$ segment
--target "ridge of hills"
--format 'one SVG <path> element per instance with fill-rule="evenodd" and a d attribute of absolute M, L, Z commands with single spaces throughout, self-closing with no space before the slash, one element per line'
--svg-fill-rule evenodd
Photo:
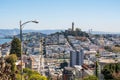
<path fill-rule="evenodd" d="M 19 29 L 0 29 L 0 37 L 11 36 L 11 35 L 15 35 L 19 34 Z M 48 30 L 23 30 L 23 33 L 34 32 L 39 32 L 47 35 L 52 33 L 64 31 L 66 30 L 62 30 L 58 29 L 54 30 L 46 29 Z M 110 32 L 96 31 L 92 31 L 92 34 L 120 34 L 120 32 Z M 86 30 L 86 32 L 87 32 L 87 31 Z"/>

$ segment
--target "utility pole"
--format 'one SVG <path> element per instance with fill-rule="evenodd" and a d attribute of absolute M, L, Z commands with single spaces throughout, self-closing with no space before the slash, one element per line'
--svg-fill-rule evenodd
<path fill-rule="evenodd" d="M 22 23 L 20 20 L 19 24 L 20 30 L 20 34 L 21 46 L 21 80 L 22 80 L 23 70 L 22 63 L 23 63 L 22 59 L 23 61 L 22 56 L 22 50 L 23 52 L 22 48 L 22 44 L 23 46 L 22 41 L 22 33 L 23 25 L 24 25 L 31 22 L 34 23 L 39 23 L 36 21 L 29 21 Z"/>
<path fill-rule="evenodd" d="M 21 80 L 22 80 L 23 71 L 22 64 L 23 63 L 22 60 L 22 25 L 20 20 L 20 34 L 21 46 Z"/>
<path fill-rule="evenodd" d="M 43 51 L 42 46 L 42 39 L 40 39 L 40 71 L 41 73 L 42 61 L 42 56 L 43 52 L 42 49 Z"/>

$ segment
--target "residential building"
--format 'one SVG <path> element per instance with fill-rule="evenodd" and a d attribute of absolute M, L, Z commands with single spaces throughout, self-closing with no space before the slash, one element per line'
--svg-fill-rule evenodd
<path fill-rule="evenodd" d="M 82 49 L 79 51 L 71 51 L 70 54 L 70 66 L 73 67 L 75 65 L 83 65 L 84 55 L 84 53 Z"/>
<path fill-rule="evenodd" d="M 75 69 L 71 67 L 65 67 L 63 71 L 63 79 L 61 80 L 75 80 L 75 76 L 74 78 L 75 73 Z"/>
<path fill-rule="evenodd" d="M 40 65 L 41 67 L 40 62 L 40 55 L 30 55 L 28 59 L 27 67 L 31 68 L 33 70 L 40 72 Z"/>

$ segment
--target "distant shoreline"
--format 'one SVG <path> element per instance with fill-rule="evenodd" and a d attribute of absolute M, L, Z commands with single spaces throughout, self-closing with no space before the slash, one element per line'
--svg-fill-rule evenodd
<path fill-rule="evenodd" d="M 12 39 L 1 39 L 0 37 L 0 45 L 5 44 L 3 43 L 8 43 L 12 41 Z"/>
<path fill-rule="evenodd" d="M 22 33 L 34 32 L 38 32 L 49 35 L 49 34 L 62 31 L 65 31 L 65 29 L 61 30 L 63 29 L 53 29 L 39 30 L 32 30 L 26 29 L 22 31 L 24 32 Z M 0 36 L 5 37 L 3 36 L 7 36 L 10 35 L 8 36 L 15 35 L 19 34 L 19 29 L 0 29 Z M 93 31 L 90 33 L 95 34 L 120 34 L 120 32 L 112 32 L 98 31 Z M 84 31 L 88 33 L 90 32 L 88 31 Z"/>

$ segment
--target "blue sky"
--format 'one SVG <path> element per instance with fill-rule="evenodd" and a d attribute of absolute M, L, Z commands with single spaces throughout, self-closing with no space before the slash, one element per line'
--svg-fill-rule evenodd
<path fill-rule="evenodd" d="M 116 32 L 120 32 L 120 0 L 0 0 L 0 28 L 3 29 L 8 29 L 19 28 L 19 21 L 22 20 L 23 22 L 31 20 L 38 20 L 40 24 L 36 24 L 30 23 L 26 25 L 25 25 L 24 29 L 33 29 L 37 30 L 50 29 L 66 29 L 71 27 L 71 23 L 73 22 L 75 23 L 75 27 L 78 27 L 86 31 L 89 29 L 93 29 L 95 31 L 99 31 Z"/>

